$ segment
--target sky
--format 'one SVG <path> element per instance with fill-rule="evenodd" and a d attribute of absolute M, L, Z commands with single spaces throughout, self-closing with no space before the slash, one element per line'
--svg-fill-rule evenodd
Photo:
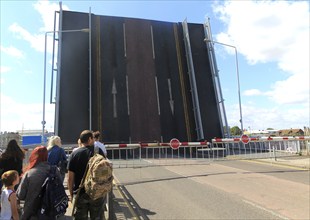
<path fill-rule="evenodd" d="M 92 14 L 147 19 L 172 22 L 183 22 L 186 18 L 188 23 L 204 24 L 208 18 L 211 25 L 213 41 L 220 42 L 214 43 L 217 63 L 227 117 L 228 125 L 241 127 L 240 122 L 240 103 L 242 112 L 243 128 L 249 130 L 302 128 L 310 126 L 310 99 L 309 30 L 310 24 L 309 1 L 168 1 L 71 1 L 62 1 L 62 9 L 67 10 L 87 13 L 91 10 Z M 20 130 L 42 129 L 43 107 L 45 32 L 54 30 L 54 13 L 59 10 L 59 1 L 28 1 L 0 0 L 1 17 L 0 38 L 1 42 L 0 67 L 0 132 L 8 131 L 13 132 Z M 52 37 L 48 35 L 47 46 L 47 74 L 45 104 L 45 111 L 46 129 L 50 132 L 54 132 L 54 124 L 55 104 L 50 104 L 52 49 Z M 240 100 L 238 94 L 238 87 L 237 66 L 240 83 Z M 234 47 L 225 46 L 219 43 L 229 44 Z M 237 56 L 233 48 L 236 48 Z M 236 56 L 238 61 L 236 66 Z"/>

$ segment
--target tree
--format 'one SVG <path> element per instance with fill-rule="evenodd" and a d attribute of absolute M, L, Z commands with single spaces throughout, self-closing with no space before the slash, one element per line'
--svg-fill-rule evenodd
<path fill-rule="evenodd" d="M 235 126 L 230 129 L 231 135 L 235 136 L 239 135 L 243 134 L 242 133 L 241 129 L 237 126 Z"/>
<path fill-rule="evenodd" d="M 272 128 L 268 128 L 265 130 L 275 130 Z"/>

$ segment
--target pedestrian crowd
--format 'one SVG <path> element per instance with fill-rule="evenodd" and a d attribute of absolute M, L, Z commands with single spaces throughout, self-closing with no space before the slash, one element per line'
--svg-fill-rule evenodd
<path fill-rule="evenodd" d="M 58 135 L 50 137 L 46 146 L 38 146 L 31 151 L 27 165 L 23 166 L 23 161 L 25 158 L 25 150 L 19 146 L 16 140 L 10 140 L 5 150 L 0 156 L 0 187 L 1 191 L 0 220 L 17 220 L 54 219 L 61 218 L 65 213 L 70 201 L 73 207 L 72 215 L 73 219 L 79 220 L 96 219 L 104 219 L 104 207 L 106 194 L 111 188 L 113 178 L 111 166 L 107 157 L 107 152 L 103 143 L 100 142 L 100 131 L 83 130 L 79 136 L 77 146 L 67 158 L 66 152 L 62 147 L 61 139 Z M 93 172 L 106 173 L 111 173 L 110 177 L 102 177 L 106 183 L 99 183 L 91 177 L 98 174 Z M 67 174 L 67 183 L 69 195 L 65 194 L 63 185 L 65 178 Z M 96 159 L 102 166 L 95 169 L 91 162 Z M 96 171 L 96 169 L 106 169 L 110 171 L 108 172 Z M 100 184 L 96 189 L 91 187 Z M 57 204 L 53 204 L 52 200 L 57 201 Z M 23 200 L 23 206 L 20 205 Z"/>

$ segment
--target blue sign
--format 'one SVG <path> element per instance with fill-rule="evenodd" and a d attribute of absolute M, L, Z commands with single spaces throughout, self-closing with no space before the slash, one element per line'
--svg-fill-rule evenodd
<path fill-rule="evenodd" d="M 38 144 L 39 146 L 42 142 L 42 137 L 41 135 L 37 135 L 35 136 L 23 136 L 22 139 L 22 144 L 23 146 L 28 145 Z M 47 137 L 44 137 L 44 143 L 48 142 L 47 141 Z"/>

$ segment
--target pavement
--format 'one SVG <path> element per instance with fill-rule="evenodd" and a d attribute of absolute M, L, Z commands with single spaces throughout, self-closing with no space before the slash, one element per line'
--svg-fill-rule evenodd
<path fill-rule="evenodd" d="M 127 200 L 128 196 L 124 193 L 127 190 L 123 190 L 121 185 L 115 182 L 113 187 L 113 191 L 110 198 L 112 203 L 110 203 L 112 207 L 110 207 L 112 215 L 111 214 L 110 219 L 116 220 L 135 219 L 140 219 L 135 213 L 131 207 L 130 203 L 131 202 Z M 310 172 L 310 155 L 305 156 L 296 156 L 276 158 L 257 159 L 253 160 L 260 163 L 268 164 L 272 166 L 280 166 L 288 168 L 296 169 L 309 170 Z M 72 209 L 72 205 L 70 201 L 66 214 L 62 219 L 74 219 L 71 217 Z M 65 178 L 65 187 L 67 191 L 66 181 L 67 182 Z M 106 217 L 108 220 L 107 212 Z M 68 191 L 67 192 L 69 195 Z"/>
<path fill-rule="evenodd" d="M 133 219 L 137 219 L 130 205 L 129 205 L 125 195 L 124 195 L 122 190 L 120 189 L 118 184 L 114 182 L 113 187 L 112 193 L 110 193 L 110 197 L 109 198 L 111 201 L 112 207 L 110 207 L 111 215 L 109 219 L 108 214 L 106 210 L 105 215 L 106 219 L 121 220 Z M 69 202 L 69 206 L 66 213 L 66 215 L 58 219 L 62 220 L 69 220 L 73 219 L 72 214 L 71 216 L 72 212 L 73 206 L 71 202 Z M 69 195 L 69 192 L 67 186 L 67 180 L 66 177 L 64 183 L 67 194 Z"/>
<path fill-rule="evenodd" d="M 310 170 L 310 155 L 306 156 L 293 156 L 289 157 L 273 158 L 259 159 L 255 159 L 256 161 L 265 163 L 273 165 L 283 166 L 287 167 L 303 169 L 308 170 Z"/>

